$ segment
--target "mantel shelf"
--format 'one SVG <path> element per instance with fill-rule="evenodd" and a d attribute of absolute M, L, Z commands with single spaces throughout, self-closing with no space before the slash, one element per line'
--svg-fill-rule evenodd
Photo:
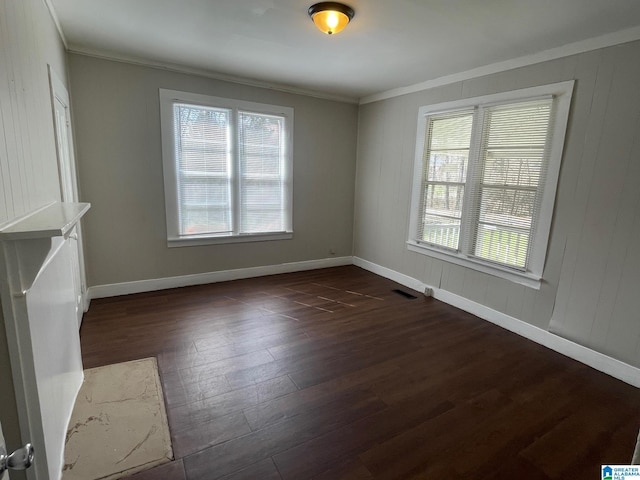
<path fill-rule="evenodd" d="M 19 219 L 0 229 L 0 241 L 37 239 L 61 236 L 66 236 L 90 207 L 90 203 L 54 202 Z"/>

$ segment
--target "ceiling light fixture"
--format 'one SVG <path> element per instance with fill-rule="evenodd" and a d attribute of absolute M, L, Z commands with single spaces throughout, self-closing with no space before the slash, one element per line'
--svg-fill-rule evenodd
<path fill-rule="evenodd" d="M 352 8 L 337 2 L 323 2 L 312 5 L 309 9 L 308 13 L 317 28 L 324 33 L 331 35 L 339 32 L 344 29 L 353 17 L 355 13 Z"/>

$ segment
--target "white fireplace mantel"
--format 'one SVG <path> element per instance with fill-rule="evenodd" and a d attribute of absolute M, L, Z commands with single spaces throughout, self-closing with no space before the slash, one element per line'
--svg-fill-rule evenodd
<path fill-rule="evenodd" d="M 19 218 L 0 229 L 0 241 L 5 240 L 22 240 L 42 238 L 49 238 L 57 236 L 61 236 L 66 237 L 75 225 L 90 207 L 90 203 L 70 203 L 54 202 L 27 215 Z"/>
<path fill-rule="evenodd" d="M 33 468 L 27 470 L 27 479 L 59 480 L 62 472 L 64 443 L 68 423 L 83 376 L 78 327 L 76 316 L 76 300 L 73 271 L 73 257 L 70 238 L 76 238 L 74 228 L 91 206 L 87 203 L 54 202 L 8 223 L 0 226 L 0 292 L 22 437 L 34 445 L 36 452 Z"/>

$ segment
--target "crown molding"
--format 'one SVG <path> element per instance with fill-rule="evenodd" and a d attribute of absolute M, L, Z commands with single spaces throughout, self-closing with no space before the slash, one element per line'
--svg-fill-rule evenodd
<path fill-rule="evenodd" d="M 54 8 L 50 0 L 42 0 L 45 6 L 48 10 L 59 34 L 64 47 L 68 50 L 68 44 L 60 23 Z"/>
<path fill-rule="evenodd" d="M 450 84 L 497 73 L 587 52 L 630 42 L 640 40 L 640 26 L 639 26 L 569 44 L 537 53 L 483 66 L 454 74 L 444 76 L 412 85 L 393 89 L 370 95 L 361 98 L 359 103 L 361 105 L 392 98 Z"/>
<path fill-rule="evenodd" d="M 309 89 L 300 88 L 292 86 L 268 82 L 220 73 L 201 68 L 195 68 L 178 65 L 165 62 L 145 60 L 138 58 L 117 54 L 107 53 L 97 50 L 81 48 L 73 46 L 67 49 L 68 53 L 86 56 L 106 60 L 158 69 L 184 74 L 195 75 L 212 79 L 222 81 L 298 95 L 300 95 L 344 103 L 358 104 L 358 98 L 333 94 Z"/>

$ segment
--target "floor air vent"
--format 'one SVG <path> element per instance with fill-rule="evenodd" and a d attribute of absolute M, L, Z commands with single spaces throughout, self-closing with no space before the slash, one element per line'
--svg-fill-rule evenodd
<path fill-rule="evenodd" d="M 394 289 L 393 292 L 404 297 L 408 299 L 416 299 L 417 297 L 413 295 L 412 294 L 399 289 Z"/>

